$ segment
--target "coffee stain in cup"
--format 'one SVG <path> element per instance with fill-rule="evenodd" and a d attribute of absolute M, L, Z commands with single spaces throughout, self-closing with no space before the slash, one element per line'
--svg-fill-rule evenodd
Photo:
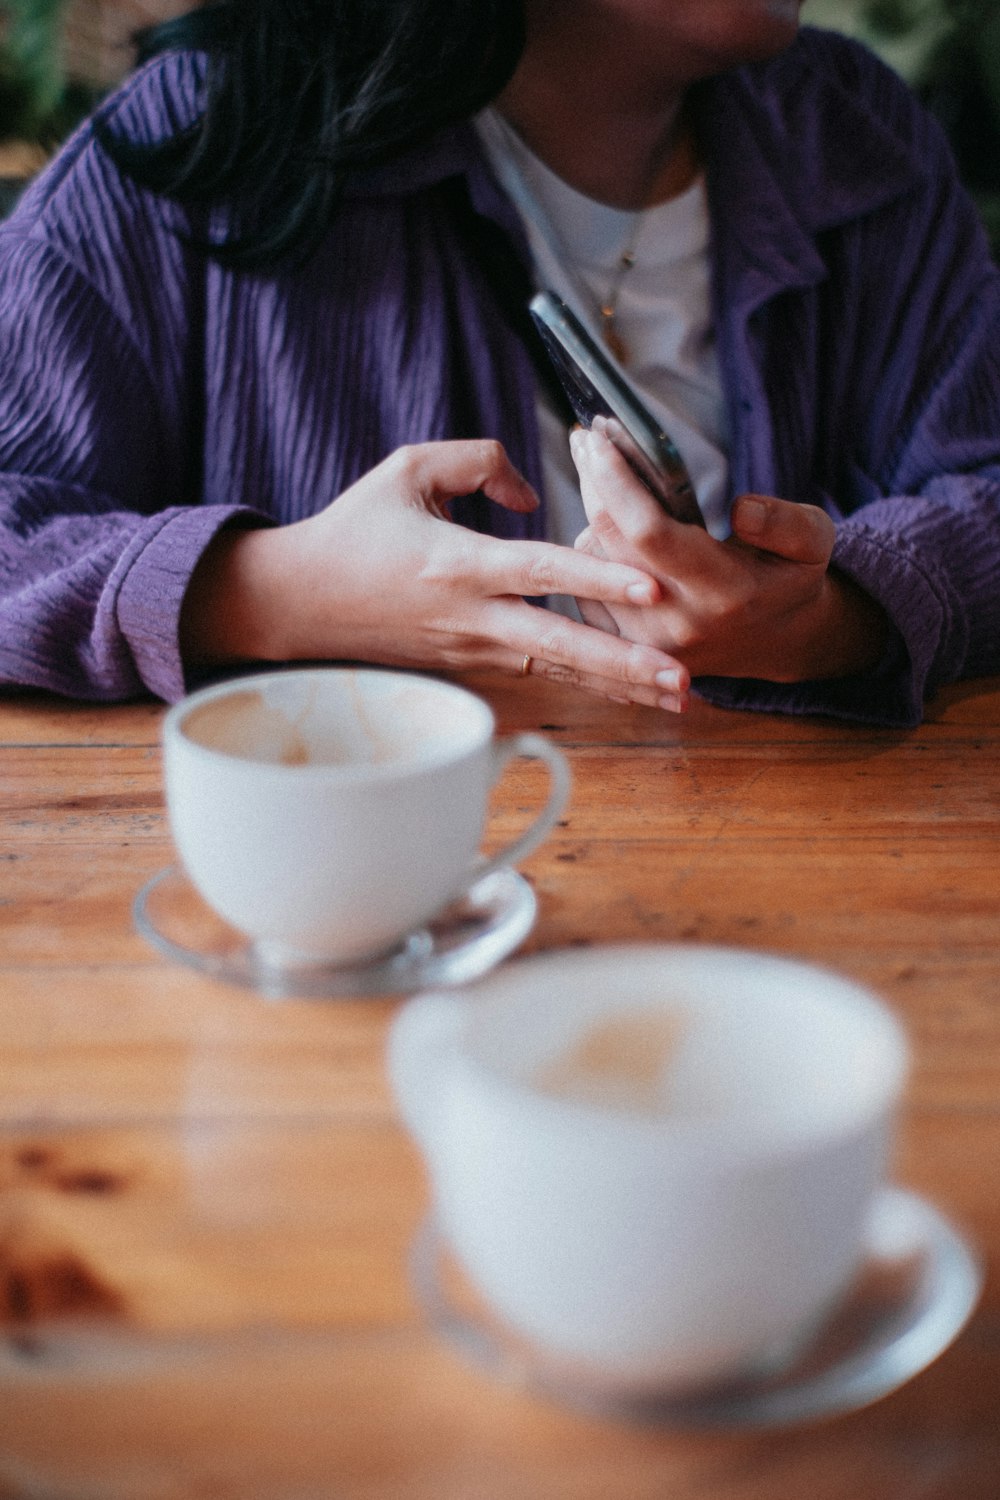
<path fill-rule="evenodd" d="M 365 761 L 374 765 L 406 764 L 420 759 L 425 752 L 441 743 L 442 734 L 447 735 L 446 708 L 439 703 L 435 704 L 436 716 L 432 723 L 428 722 L 427 684 L 421 677 L 414 677 L 402 682 L 392 681 L 390 695 L 376 695 L 373 699 L 365 690 L 357 673 L 348 677 L 349 695 L 357 728 L 366 747 Z"/>
<path fill-rule="evenodd" d="M 683 1017 L 677 1010 L 643 1009 L 620 1012 L 589 1027 L 568 1049 L 547 1062 L 533 1074 L 532 1084 L 544 1093 L 576 1102 L 659 1115 L 669 1112 L 667 1081 L 669 1065 L 675 1056 L 685 1029 Z"/>
<path fill-rule="evenodd" d="M 369 745 L 369 757 L 372 763 L 377 764 L 387 762 L 395 758 L 394 750 L 385 743 L 369 711 L 369 706 L 356 673 L 351 673 L 349 680 L 350 697 L 359 728 Z"/>
<path fill-rule="evenodd" d="M 268 705 L 261 690 L 246 689 L 233 692 L 207 702 L 193 709 L 183 720 L 183 732 L 189 739 L 208 748 L 243 759 L 293 766 L 309 764 L 311 759 L 308 747 L 297 724 L 281 711 Z"/>

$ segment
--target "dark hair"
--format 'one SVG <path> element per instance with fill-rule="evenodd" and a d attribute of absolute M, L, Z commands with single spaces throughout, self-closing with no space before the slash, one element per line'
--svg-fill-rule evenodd
<path fill-rule="evenodd" d="M 346 173 L 385 164 L 448 125 L 472 115 L 498 93 L 512 74 L 524 45 L 521 0 L 222 0 L 139 34 L 139 61 L 178 47 L 207 54 L 205 107 L 197 123 L 160 142 L 140 144 L 105 124 L 97 126 L 102 144 L 122 171 L 139 184 L 196 209 L 226 205 L 226 235 L 202 246 L 229 266 L 261 269 L 309 253 L 329 226 Z"/>

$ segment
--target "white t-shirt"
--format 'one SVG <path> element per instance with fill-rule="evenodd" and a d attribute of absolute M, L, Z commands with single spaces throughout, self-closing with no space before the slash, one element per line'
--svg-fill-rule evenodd
<path fill-rule="evenodd" d="M 711 535 L 722 538 L 730 531 L 727 505 L 728 463 L 724 401 L 718 373 L 710 301 L 710 224 L 703 176 L 680 195 L 637 215 L 594 201 L 570 187 L 538 158 L 492 108 L 478 117 L 477 127 L 495 172 L 521 213 L 534 260 L 536 283 L 561 295 L 596 337 L 600 337 L 598 311 L 614 282 L 621 252 L 631 244 L 636 261 L 621 279 L 615 321 L 630 355 L 624 374 L 675 443 L 686 465 Z M 540 389 L 539 410 L 549 538 L 570 545 L 586 524 L 564 421 Z"/>

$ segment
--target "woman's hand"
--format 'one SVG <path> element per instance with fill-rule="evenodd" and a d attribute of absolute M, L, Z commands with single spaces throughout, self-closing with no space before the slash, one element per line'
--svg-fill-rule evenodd
<path fill-rule="evenodd" d="M 181 650 L 186 664 L 246 660 L 346 659 L 445 670 L 495 668 L 518 673 L 529 656 L 532 673 L 574 684 L 615 699 L 677 709 L 686 705 L 688 671 L 656 646 L 632 642 L 526 603 L 524 595 L 573 594 L 637 617 L 660 597 L 659 585 L 641 567 L 541 542 L 490 539 L 451 522 L 447 509 L 454 498 L 481 490 L 509 510 L 527 512 L 537 507 L 537 498 L 495 441 L 427 443 L 398 450 L 316 516 L 279 529 L 226 529 L 210 545 L 191 579 L 181 618 Z"/>
<path fill-rule="evenodd" d="M 599 434 L 577 430 L 571 440 L 589 526 L 576 543 L 587 554 L 631 563 L 653 575 L 661 584 L 661 602 L 644 610 L 580 600 L 581 613 L 588 622 L 632 640 L 655 645 L 682 661 L 692 674 L 758 678 L 781 682 L 841 676 L 874 665 L 884 648 L 888 626 L 880 607 L 848 579 L 829 568 L 836 531 L 830 518 L 819 508 L 756 495 L 741 495 L 733 505 L 731 537 L 720 543 L 699 527 L 677 523 L 667 518 L 613 446 Z"/>

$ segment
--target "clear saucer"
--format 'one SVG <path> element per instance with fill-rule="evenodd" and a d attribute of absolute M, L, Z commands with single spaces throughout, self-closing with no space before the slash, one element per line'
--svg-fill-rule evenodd
<path fill-rule="evenodd" d="M 920 1196 L 892 1187 L 881 1194 L 870 1218 L 865 1262 L 849 1293 L 792 1363 L 779 1371 L 687 1393 L 624 1395 L 610 1389 L 591 1373 L 538 1350 L 503 1326 L 485 1309 L 442 1240 L 432 1217 L 425 1222 L 412 1245 L 410 1269 L 414 1290 L 432 1326 L 467 1357 L 502 1380 L 600 1416 L 671 1427 L 732 1429 L 777 1427 L 849 1413 L 886 1396 L 924 1369 L 952 1343 L 971 1315 L 983 1286 L 982 1270 L 965 1240 L 940 1212 Z"/>
<path fill-rule="evenodd" d="M 442 910 L 433 921 L 409 934 L 396 949 L 367 961 L 347 966 L 320 965 L 284 966 L 269 961 L 246 936 L 227 924 L 208 907 L 180 868 L 172 865 L 158 872 L 139 890 L 132 908 L 137 931 L 163 954 L 206 975 L 255 990 L 269 998 L 354 997 L 409 993 L 425 988 L 463 984 L 480 977 L 516 948 L 532 928 L 538 904 L 530 884 L 512 868 L 503 868 L 474 883 L 463 897 Z"/>

